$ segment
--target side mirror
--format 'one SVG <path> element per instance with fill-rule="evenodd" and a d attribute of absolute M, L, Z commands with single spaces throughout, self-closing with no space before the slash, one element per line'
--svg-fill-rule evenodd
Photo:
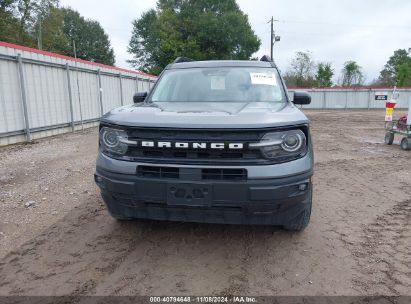
<path fill-rule="evenodd" d="M 135 93 L 133 97 L 134 104 L 135 103 L 140 103 L 144 102 L 147 96 L 147 92 L 141 92 L 139 93 Z"/>
<path fill-rule="evenodd" d="M 307 92 L 303 91 L 295 91 L 294 94 L 293 103 L 295 104 L 302 105 L 306 105 L 311 103 L 311 97 Z"/>

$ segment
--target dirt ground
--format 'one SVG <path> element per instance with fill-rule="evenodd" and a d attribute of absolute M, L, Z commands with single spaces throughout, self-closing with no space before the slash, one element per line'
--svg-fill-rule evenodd
<path fill-rule="evenodd" d="M 402 151 L 398 145 L 388 146 L 383 144 L 384 132 L 383 127 L 384 111 L 306 111 L 312 122 L 315 157 L 314 200 L 312 221 L 303 233 L 291 233 L 276 228 L 142 221 L 119 223 L 112 219 L 106 211 L 93 180 L 97 143 L 97 129 L 45 139 L 29 145 L 16 145 L 0 149 L 0 295 L 233 295 L 411 295 L 411 151 Z"/>

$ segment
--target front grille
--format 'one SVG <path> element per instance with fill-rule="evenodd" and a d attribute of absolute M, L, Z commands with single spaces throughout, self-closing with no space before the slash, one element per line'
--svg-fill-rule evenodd
<path fill-rule="evenodd" d="M 166 163 L 178 163 L 209 164 L 210 162 L 223 164 L 226 163 L 254 163 L 259 160 L 263 160 L 260 150 L 243 148 L 242 150 L 216 149 L 194 149 L 143 147 L 139 146 L 135 147 L 130 146 L 127 152 L 126 156 L 129 160 L 149 162 L 155 162 L 162 161 Z M 148 140 L 177 142 L 179 141 L 183 142 L 222 143 L 242 143 L 246 146 L 249 142 L 258 142 L 265 132 L 260 130 L 198 130 L 170 129 L 130 128 L 127 132 L 130 140 Z"/>
<path fill-rule="evenodd" d="M 247 178 L 247 171 L 244 169 L 203 169 L 202 172 L 202 179 L 205 180 L 228 180 L 235 181 L 246 180 Z"/>
<path fill-rule="evenodd" d="M 185 169 L 185 176 L 195 180 L 199 177 L 203 180 L 228 181 L 242 181 L 247 180 L 247 169 L 228 169 L 224 168 L 212 169 L 204 169 Z M 141 177 L 151 178 L 170 179 L 179 179 L 183 177 L 180 173 L 180 168 L 171 167 L 153 166 L 143 166 L 138 166 L 137 175 Z"/>
<path fill-rule="evenodd" d="M 187 150 L 181 151 L 181 149 L 158 149 L 152 148 L 130 147 L 126 155 L 135 159 L 148 158 L 177 159 L 202 160 L 220 160 L 224 161 L 231 160 L 254 160 L 260 158 L 261 153 L 257 150 L 252 150 L 240 152 L 236 151 L 222 151 L 214 150 L 216 151 L 207 150 L 209 151 Z"/>
<path fill-rule="evenodd" d="M 179 179 L 179 168 L 165 167 L 145 166 L 139 166 L 138 169 L 137 174 L 140 176 L 150 178 L 175 179 Z"/>

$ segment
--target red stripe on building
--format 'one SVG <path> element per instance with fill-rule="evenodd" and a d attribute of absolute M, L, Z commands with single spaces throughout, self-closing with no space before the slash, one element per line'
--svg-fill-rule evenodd
<path fill-rule="evenodd" d="M 157 78 L 157 76 L 134 70 L 130 70 L 117 67 L 94 62 L 81 59 L 72 57 L 51 52 L 47 51 L 40 50 L 24 46 L 0 41 L 0 46 L 11 48 L 18 50 L 30 52 L 61 59 L 73 61 L 77 62 L 96 66 L 100 67 L 119 71 L 136 74 L 149 77 L 153 77 Z"/>

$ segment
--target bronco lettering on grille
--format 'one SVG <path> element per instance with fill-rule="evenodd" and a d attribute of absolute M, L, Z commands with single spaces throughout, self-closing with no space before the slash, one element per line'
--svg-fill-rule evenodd
<path fill-rule="evenodd" d="M 141 141 L 136 141 L 135 144 L 142 147 L 167 148 L 190 149 L 219 149 L 240 150 L 244 149 L 244 143 L 225 143 L 195 142 L 179 142 L 157 141 L 149 141 L 143 140 Z"/>

